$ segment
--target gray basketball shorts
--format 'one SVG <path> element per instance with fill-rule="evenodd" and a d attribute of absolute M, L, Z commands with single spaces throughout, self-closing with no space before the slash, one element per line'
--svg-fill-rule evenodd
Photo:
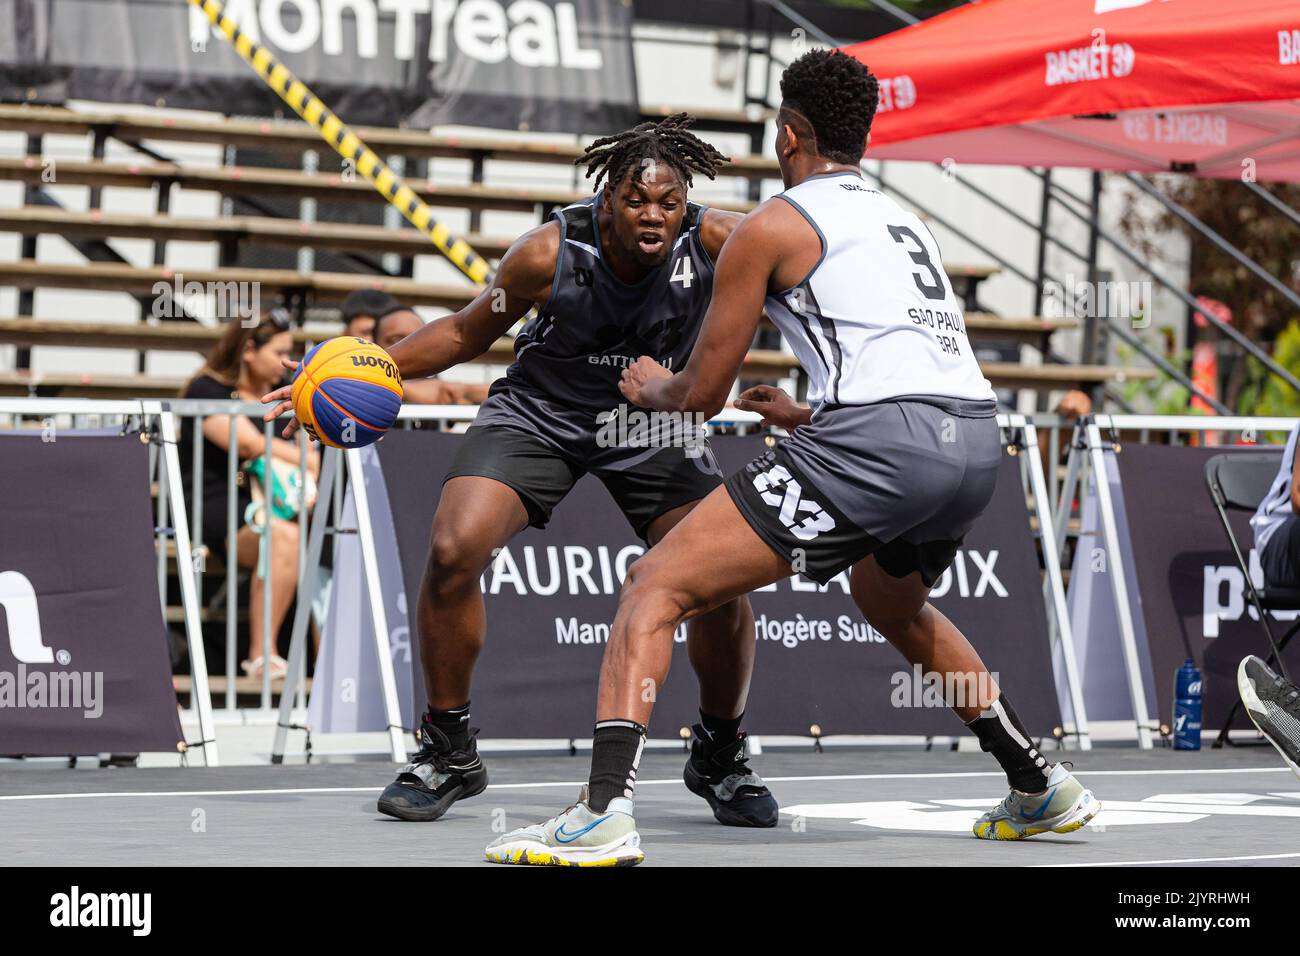
<path fill-rule="evenodd" d="M 810 423 L 727 479 L 726 488 L 742 515 L 769 547 L 812 580 L 823 583 L 870 554 L 887 573 L 900 578 L 915 572 L 931 587 L 951 562 L 959 545 L 991 500 L 1002 454 L 995 403 L 911 396 L 873 404 L 821 406 Z"/>
<path fill-rule="evenodd" d="M 454 477 L 475 476 L 491 478 L 514 489 L 527 510 L 531 527 L 545 528 L 555 507 L 565 498 L 584 473 L 594 474 L 604 485 L 638 537 L 646 541 L 651 524 L 664 513 L 707 496 L 723 482 L 723 474 L 706 442 L 694 456 L 682 448 L 610 448 L 585 456 L 563 453 L 540 436 L 537 430 L 494 423 L 473 425 L 467 432 L 444 481 Z"/>
<path fill-rule="evenodd" d="M 690 447 L 658 443 L 643 445 L 602 443 L 599 410 L 571 407 L 536 389 L 504 379 L 495 384 L 466 435 L 446 477 L 476 476 L 492 478 L 514 489 L 527 509 L 532 527 L 545 528 L 554 509 L 584 474 L 590 473 L 603 483 L 637 536 L 645 540 L 654 521 L 667 512 L 705 497 L 724 482 L 724 475 L 707 440 Z"/>

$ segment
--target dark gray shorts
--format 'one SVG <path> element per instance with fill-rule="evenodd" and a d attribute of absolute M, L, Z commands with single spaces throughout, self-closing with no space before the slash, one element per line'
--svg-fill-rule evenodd
<path fill-rule="evenodd" d="M 865 556 L 872 555 L 886 572 L 900 579 L 917 570 L 931 587 L 949 565 L 962 540 L 992 499 L 1002 453 L 995 403 L 907 397 L 874 404 L 822 406 L 809 424 L 726 480 L 727 491 L 752 528 L 778 554 L 811 579 L 824 583 Z"/>
<path fill-rule="evenodd" d="M 553 510 L 586 472 L 601 480 L 639 538 L 645 539 L 650 524 L 661 515 L 680 506 L 704 498 L 722 483 L 723 475 L 710 448 L 705 443 L 694 456 L 682 448 L 596 448 L 585 443 L 567 453 L 544 439 L 525 421 L 509 426 L 495 422 L 469 428 L 444 481 L 459 476 L 489 477 L 514 489 L 527 510 L 532 527 L 545 528 Z"/>
<path fill-rule="evenodd" d="M 1290 515 L 1274 530 L 1260 556 L 1265 585 L 1269 587 L 1294 588 L 1300 587 L 1300 516 Z"/>

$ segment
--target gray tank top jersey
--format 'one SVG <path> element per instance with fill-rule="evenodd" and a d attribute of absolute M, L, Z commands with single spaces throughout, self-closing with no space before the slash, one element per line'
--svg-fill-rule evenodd
<path fill-rule="evenodd" d="M 1267 494 L 1261 502 L 1251 520 L 1257 551 L 1262 555 L 1263 550 L 1278 528 L 1294 513 L 1291 505 L 1290 488 L 1297 450 L 1297 440 L 1300 435 L 1300 424 L 1290 432 L 1284 451 L 1282 464 Z"/>
<path fill-rule="evenodd" d="M 493 388 L 475 421 L 479 424 L 505 424 L 529 428 L 560 444 L 593 436 L 598 429 L 597 416 L 626 403 L 618 388 L 622 370 L 642 355 L 649 355 L 674 372 L 685 366 L 711 298 L 714 265 L 699 235 L 705 206 L 688 201 L 680 233 L 665 264 L 635 285 L 624 284 L 602 260 L 596 211 L 602 192 L 553 213 L 563 232 L 549 301 L 515 338 L 515 362 Z"/>

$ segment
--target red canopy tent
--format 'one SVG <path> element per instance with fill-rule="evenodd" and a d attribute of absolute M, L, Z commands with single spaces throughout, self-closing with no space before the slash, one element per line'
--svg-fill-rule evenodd
<path fill-rule="evenodd" d="M 1128 170 L 1138 172 L 1178 171 L 1213 177 L 1240 178 L 1245 170 L 1261 181 L 1300 181 L 1300 0 L 985 0 L 844 50 L 868 65 L 880 80 L 881 92 L 868 155 L 872 158 Z"/>

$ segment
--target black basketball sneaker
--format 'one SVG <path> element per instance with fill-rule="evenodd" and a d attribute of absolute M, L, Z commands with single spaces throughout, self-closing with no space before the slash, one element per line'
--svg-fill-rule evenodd
<path fill-rule="evenodd" d="M 719 823 L 731 826 L 765 828 L 776 827 L 779 817 L 778 803 L 759 775 L 747 765 L 744 732 L 725 744 L 715 744 L 701 725 L 693 725 L 694 738 L 691 744 L 691 754 L 684 770 L 684 781 L 688 789 L 706 800 Z"/>
<path fill-rule="evenodd" d="M 486 769 L 477 752 L 475 739 L 476 729 L 470 732 L 468 744 L 464 749 L 454 749 L 448 737 L 436 727 L 426 721 L 421 724 L 420 737 L 421 745 L 409 764 L 402 768 L 395 781 L 384 790 L 378 801 L 378 811 L 404 821 L 430 822 L 439 819 L 454 802 L 482 793 L 489 783 Z"/>
<path fill-rule="evenodd" d="M 1275 673 L 1259 657 L 1249 656 L 1240 661 L 1237 680 L 1240 696 L 1249 716 L 1261 733 L 1276 749 L 1293 772 L 1300 778 L 1300 689 L 1290 681 Z"/>

